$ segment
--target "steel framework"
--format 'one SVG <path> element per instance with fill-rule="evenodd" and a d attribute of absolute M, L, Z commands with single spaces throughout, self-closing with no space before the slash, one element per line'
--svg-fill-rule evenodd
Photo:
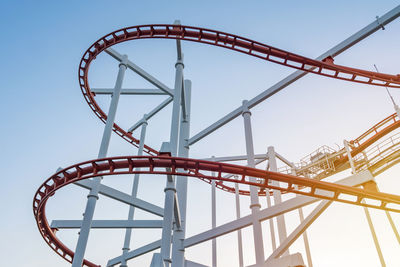
<path fill-rule="evenodd" d="M 84 259 L 90 228 L 121 228 L 126 229 L 121 255 L 109 260 L 106 266 L 127 266 L 128 260 L 159 249 L 160 253 L 154 253 L 150 266 L 205 266 L 185 259 L 185 249 L 212 239 L 212 266 L 217 266 L 217 237 L 236 231 L 238 235 L 238 266 L 243 266 L 242 228 L 252 226 L 256 261 L 254 266 L 306 266 L 300 253 L 289 254 L 289 246 L 302 235 L 304 240 L 308 266 L 313 266 L 306 230 L 333 201 L 363 206 L 381 264 L 385 263 L 368 208 L 385 210 L 390 224 L 399 242 L 400 238 L 389 212 L 400 212 L 400 196 L 379 192 L 374 177 L 400 161 L 400 139 L 397 133 L 392 134 L 400 125 L 399 117 L 396 113 L 383 120 L 352 141 L 345 141 L 342 149 L 334 150 L 324 146 L 295 164 L 285 158 L 271 146 L 265 154 L 254 154 L 250 109 L 308 73 L 364 84 L 400 88 L 400 75 L 391 75 L 357 69 L 334 64 L 333 58 L 400 16 L 400 5 L 351 36 L 316 59 L 311 59 L 235 35 L 208 29 L 182 25 L 177 21 L 173 24 L 146 25 L 129 27 L 115 31 L 99 39 L 85 52 L 79 65 L 79 83 L 84 97 L 89 106 L 105 125 L 98 158 L 59 169 L 38 188 L 33 201 L 33 210 L 39 231 L 50 247 L 74 267 L 98 265 Z M 229 49 L 268 61 L 296 69 L 295 72 L 249 101 L 244 100 L 241 106 L 197 134 L 190 136 L 191 98 L 191 81 L 184 79 L 183 72 L 184 66 L 181 40 L 203 43 Z M 175 85 L 170 88 L 112 48 L 116 44 L 133 40 L 151 38 L 176 39 L 177 59 L 175 66 Z M 240 115 L 243 117 L 246 149 L 246 155 L 189 159 L 189 147 Z M 201 179 L 211 185 L 212 207 L 212 228 L 190 237 L 185 237 L 188 178 Z M 71 183 L 90 190 L 83 220 L 55 220 L 49 223 L 46 217 L 46 202 L 61 188 Z M 165 95 L 167 98 L 126 131 L 114 122 L 120 95 Z M 88 78 L 89 68 L 94 59 L 103 51 L 119 61 L 119 69 L 114 88 L 90 88 Z M 149 119 L 172 102 L 170 139 L 157 150 L 145 145 L 146 129 Z M 156 174 L 166 176 L 164 207 L 160 207 L 137 198 L 140 174 Z M 105 196 L 129 205 L 128 220 L 92 220 L 99 195 Z M 222 225 L 216 225 L 216 188 L 235 194 L 237 219 Z M 139 149 L 136 156 L 106 157 L 112 131 Z M 129 249 L 133 228 L 160 228 L 162 232 L 160 239 L 134 250 Z M 128 194 L 102 184 L 103 176 L 134 174 L 132 193 Z M 155 89 L 122 89 L 126 69 L 130 69 L 155 86 Z M 56 236 L 57 229 L 80 229 L 78 241 L 74 252 L 66 246 Z M 273 253 L 265 258 L 261 223 L 269 219 Z M 294 231 L 288 234 L 284 217 L 284 213 L 298 209 L 301 223 Z M 94 100 L 100 94 L 113 95 L 107 115 Z M 240 216 L 239 195 L 249 196 L 251 215 Z M 322 179 L 349 168 L 353 174 L 347 178 L 333 183 Z M 134 215 L 137 208 L 158 216 L 160 220 L 136 220 Z M 305 218 L 302 207 L 320 201 L 319 205 Z M 266 196 L 268 207 L 262 210 L 259 201 L 259 196 Z M 257 169 L 256 165 L 267 160 L 267 170 Z M 229 164 L 228 161 L 247 161 L 246 166 Z M 141 127 L 140 139 L 135 138 L 132 132 Z M 277 169 L 277 159 L 281 160 L 287 167 Z M 293 193 L 291 198 L 283 201 L 282 194 Z M 248 186 L 249 190 L 239 189 L 239 184 Z M 274 217 L 277 221 L 277 229 L 271 222 Z M 277 230 L 278 241 L 274 239 Z"/>

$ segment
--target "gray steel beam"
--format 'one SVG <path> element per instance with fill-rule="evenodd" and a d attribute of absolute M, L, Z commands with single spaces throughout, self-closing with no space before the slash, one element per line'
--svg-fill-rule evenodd
<path fill-rule="evenodd" d="M 102 177 L 97 177 L 92 179 L 92 186 L 89 192 L 87 199 L 85 210 L 83 214 L 83 222 L 79 234 L 74 256 L 72 260 L 72 267 L 81 267 L 83 263 L 85 253 L 89 236 L 91 224 L 93 219 L 95 209 L 98 198 L 99 189 L 101 184 Z M 99 151 L 98 158 L 102 158 L 106 157 L 109 145 L 116 114 L 124 77 L 127 67 L 128 56 L 122 54 L 121 57 L 117 78 L 115 83 L 113 96 L 111 99 L 103 134 Z"/>
<path fill-rule="evenodd" d="M 179 202 L 177 194 L 175 192 L 174 197 L 174 215 L 175 223 L 178 229 L 182 228 L 181 227 L 181 215 Z"/>
<path fill-rule="evenodd" d="M 142 200 L 131 196 L 130 195 L 117 190 L 102 184 L 101 184 L 99 188 L 99 194 L 109 197 L 113 199 L 138 208 L 146 211 L 153 214 L 163 217 L 164 212 L 163 208 L 157 206 L 148 202 Z M 92 180 L 83 180 L 73 183 L 84 188 L 91 190 L 92 186 Z"/>
<path fill-rule="evenodd" d="M 323 60 L 329 56 L 334 57 L 338 55 L 359 42 L 378 30 L 395 19 L 400 16 L 400 5 L 378 18 L 379 20 L 375 20 L 371 23 L 362 29 L 340 43 L 316 58 L 316 60 Z M 268 89 L 264 91 L 249 101 L 248 104 L 249 110 L 270 97 L 307 74 L 307 72 L 301 71 L 296 71 Z M 242 107 L 240 106 L 222 118 L 205 129 L 201 131 L 189 139 L 189 145 L 192 145 L 237 117 L 242 114 Z"/>
<path fill-rule="evenodd" d="M 288 249 L 302 234 L 323 212 L 324 211 L 331 205 L 333 201 L 323 200 L 304 220 L 287 238 L 281 241 L 280 246 L 276 249 L 274 251 L 268 258 L 266 262 L 272 261 L 273 260 L 279 257 L 285 253 Z"/>
<path fill-rule="evenodd" d="M 275 151 L 275 154 L 277 158 L 281 160 L 281 161 L 287 165 L 292 168 L 295 168 L 295 165 L 291 162 Z"/>
<path fill-rule="evenodd" d="M 253 221 L 252 214 L 230 222 L 229 222 L 212 229 L 185 239 L 183 244 L 185 248 L 190 247 L 195 245 L 229 233 L 251 225 Z M 298 196 L 280 203 L 269 208 L 262 209 L 255 215 L 259 221 L 263 221 L 285 213 L 313 203 L 318 201 L 321 199 L 305 196 Z M 373 181 L 373 176 L 368 170 L 337 181 L 336 183 L 349 186 L 358 186 L 368 181 Z M 328 194 L 330 193 L 316 191 L 321 195 Z"/>
<path fill-rule="evenodd" d="M 186 220 L 187 198 L 188 177 L 184 176 L 177 176 L 176 181 L 176 193 L 179 199 L 179 208 L 180 212 L 181 226 L 179 229 L 175 228 L 173 234 L 172 260 L 174 264 L 174 267 L 183 267 L 185 263 L 184 258 L 185 251 L 182 248 L 182 242 L 185 238 L 186 230 Z M 189 137 L 190 128 L 191 97 L 191 80 L 184 80 L 185 86 L 184 85 L 186 108 L 187 114 L 186 118 L 181 117 L 181 122 L 180 127 L 178 149 L 178 156 L 188 158 L 189 156 L 189 148 L 186 143 Z"/>
<path fill-rule="evenodd" d="M 267 160 L 269 158 L 261 158 L 257 160 L 256 159 L 255 164 L 256 166 L 261 163 Z M 234 174 L 228 174 L 224 176 L 222 177 L 224 178 L 230 178 L 234 176 Z M 245 165 L 248 166 L 250 165 Z"/>
<path fill-rule="evenodd" d="M 162 228 L 162 220 L 93 220 L 92 223 L 91 228 L 105 229 L 116 228 Z M 68 229 L 73 229 L 80 228 L 82 224 L 82 220 L 53 220 L 51 223 L 51 228 Z"/>
<path fill-rule="evenodd" d="M 185 94 L 185 86 L 184 77 L 182 77 L 182 84 L 181 101 L 182 115 L 183 121 L 186 121 L 187 119 L 188 114 L 187 113 L 187 105 L 186 101 L 187 101 Z"/>
<path fill-rule="evenodd" d="M 125 256 L 125 260 L 131 259 L 142 255 L 152 251 L 160 248 L 161 246 L 161 240 L 158 240 L 143 246 L 137 249 L 127 252 Z M 122 262 L 123 256 L 120 256 L 109 260 L 107 264 L 107 267 L 114 266 Z"/>
<path fill-rule="evenodd" d="M 170 103 L 173 101 L 173 97 L 169 97 L 161 103 L 151 111 L 145 115 L 145 119 L 148 120 L 160 111 Z M 144 121 L 145 120 L 141 119 L 131 127 L 128 130 L 128 132 L 132 132 L 141 126 L 144 122 Z"/>
<path fill-rule="evenodd" d="M 121 89 L 121 95 L 166 95 L 168 94 L 158 89 L 138 89 L 134 88 L 136 89 Z M 91 88 L 91 91 L 94 93 L 98 95 L 112 95 L 113 93 L 113 89 L 111 88 Z"/>
<path fill-rule="evenodd" d="M 160 81 L 158 80 L 154 77 L 129 60 L 127 62 L 127 67 L 152 84 L 158 88 L 171 96 L 173 96 L 173 90 L 172 90 Z M 120 54 L 115 50 L 111 48 L 109 48 L 104 51 L 114 58 L 119 61 L 123 60 L 122 59 L 122 55 Z"/>
<path fill-rule="evenodd" d="M 219 157 L 209 158 L 205 158 L 201 160 L 203 160 L 221 162 L 236 161 L 247 160 L 247 155 L 240 155 L 236 156 Z M 255 154 L 254 157 L 254 159 L 262 159 L 266 160 L 268 158 L 267 154 Z"/>

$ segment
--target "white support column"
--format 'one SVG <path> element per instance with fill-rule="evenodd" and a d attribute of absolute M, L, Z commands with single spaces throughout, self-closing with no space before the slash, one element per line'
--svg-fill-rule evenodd
<path fill-rule="evenodd" d="M 277 223 L 278 233 L 280 243 L 282 243 L 287 237 L 286 225 L 285 223 L 284 214 L 277 216 L 276 221 L 277 219 Z M 268 160 L 269 166 L 269 170 L 273 172 L 277 172 L 277 165 L 275 152 L 273 146 L 269 146 L 267 154 L 268 154 L 269 162 Z M 279 190 L 273 190 L 274 204 L 275 205 L 279 204 L 282 202 L 281 193 Z M 279 186 L 279 182 L 277 181 L 272 181 L 272 185 Z M 285 251 L 284 255 L 289 255 L 289 250 L 288 250 L 286 251 Z"/>
<path fill-rule="evenodd" d="M 168 174 L 167 176 L 166 186 L 164 190 L 165 194 L 164 205 L 164 212 L 162 232 L 161 243 L 161 252 L 162 262 L 160 262 L 160 267 L 166 267 L 170 266 L 171 260 L 170 254 L 171 240 L 172 240 L 171 235 L 172 230 L 173 226 L 173 218 L 175 195 L 176 191 L 174 177 Z M 173 154 L 169 151 L 171 151 L 170 143 L 164 142 L 160 151 L 161 153 L 166 154 Z"/>
<path fill-rule="evenodd" d="M 305 229 L 302 235 L 303 236 L 303 240 L 307 259 L 308 267 L 313 267 L 313 266 L 309 244 L 307 233 L 307 232 Z M 298 210 L 300 222 L 300 224 L 302 224 L 304 220 L 304 216 L 303 209 L 300 207 Z M 296 176 L 296 171 L 295 166 L 292 162 L 289 166 L 291 166 L 291 171 L 293 173 L 291 174 Z M 297 185 L 296 187 L 298 188 Z"/>
<path fill-rule="evenodd" d="M 212 214 L 211 219 L 212 229 L 215 229 L 216 227 L 216 184 L 215 180 L 212 180 L 211 187 L 211 208 Z M 212 267 L 216 267 L 217 265 L 217 249 L 216 238 L 213 238 L 212 241 Z M 213 161 L 215 161 L 215 157 L 213 155 L 212 157 Z M 215 176 L 215 172 L 212 172 L 212 176 Z"/>
<path fill-rule="evenodd" d="M 190 237 L 184 240 L 184 247 L 187 248 L 226 234 L 236 231 L 241 228 L 251 226 L 254 216 L 251 214 L 218 226 L 214 229 L 208 230 Z M 260 211 L 256 216 L 259 221 L 264 221 L 284 213 L 296 210 L 301 207 L 320 201 L 320 199 L 302 195 L 287 200 L 270 208 L 266 208 Z M 373 177 L 369 171 L 364 171 L 343 179 L 336 182 L 338 184 L 349 186 L 358 186 L 369 181 L 373 181 Z M 320 196 L 329 196 L 330 192 L 320 192 Z"/>
<path fill-rule="evenodd" d="M 260 209 L 261 205 L 259 204 L 258 191 L 258 187 L 250 186 L 250 197 L 251 203 L 250 207 L 253 219 L 252 221 L 253 227 L 253 232 L 254 242 L 256 261 L 256 266 L 259 267 L 263 266 L 265 260 L 261 223 L 256 217 L 256 216 Z M 244 99 L 242 106 L 242 115 L 244 119 L 244 125 L 246 146 L 246 150 L 248 157 L 248 166 L 255 167 L 254 152 L 253 140 L 251 124 L 251 113 L 248 106 L 248 101 Z M 250 177 L 250 181 L 256 183 L 257 179 L 253 177 Z"/>
<path fill-rule="evenodd" d="M 141 131 L 139 146 L 137 155 L 142 157 L 143 153 L 143 150 L 145 141 L 146 129 L 148 124 L 146 119 L 146 115 L 143 116 L 143 121 Z M 127 255 L 126 254 L 130 249 L 130 244 L 132 232 L 132 229 L 128 228 L 127 227 L 125 234 L 124 244 L 122 249 L 123 253 L 123 256 Z M 133 183 L 131 196 L 135 198 L 137 197 L 138 188 L 139 184 L 139 179 L 140 175 L 139 174 L 135 174 Z M 134 217 L 135 207 L 130 205 L 128 215 L 128 220 L 133 220 Z M 128 267 L 124 256 L 120 266 L 123 267 Z M 136 170 L 140 171 L 140 167 Z"/>
<path fill-rule="evenodd" d="M 176 192 L 175 185 L 175 181 L 174 177 L 169 177 L 172 179 L 167 179 L 165 190 L 164 215 L 164 221 L 162 233 L 162 237 L 161 254 L 165 267 L 168 267 L 172 261 L 171 258 L 171 235 L 173 223 L 174 200 L 174 196 Z M 177 60 L 177 62 L 175 65 L 176 70 L 173 105 L 171 124 L 170 140 L 169 144 L 171 156 L 177 156 L 177 151 L 178 147 L 180 119 L 181 109 L 181 99 L 183 87 L 183 67 L 184 69 L 183 58 Z"/>
<path fill-rule="evenodd" d="M 93 178 L 93 185 L 91 190 L 88 196 L 88 199 L 84 215 L 83 216 L 83 221 L 75 251 L 72 263 L 72 267 L 81 267 L 83 262 L 85 252 L 89 235 L 91 225 L 93 218 L 95 208 L 98 197 L 99 188 L 101 183 L 101 178 Z M 128 57 L 124 54 L 121 61 L 119 65 L 119 70 L 117 78 L 115 85 L 113 94 L 110 105 L 106 123 L 104 130 L 101 144 L 98 156 L 98 158 L 102 158 L 106 156 L 108 149 L 113 126 L 115 119 L 118 103 L 122 85 L 125 72 L 127 68 Z"/>
<path fill-rule="evenodd" d="M 181 215 L 181 229 L 174 229 L 173 238 L 172 261 L 175 267 L 184 267 L 185 262 L 184 253 L 183 241 L 185 238 L 186 220 L 187 198 L 187 189 L 188 181 L 186 176 L 177 176 L 176 187 L 177 193 L 179 200 L 179 204 Z M 186 118 L 181 117 L 181 121 L 179 139 L 179 143 L 178 156 L 188 158 L 189 156 L 189 147 L 187 143 L 189 137 L 190 129 L 190 119 L 191 97 L 191 80 L 184 80 L 184 85 L 186 104 Z"/>
<path fill-rule="evenodd" d="M 267 221 L 269 222 L 270 230 L 271 239 L 272 247 L 272 251 L 275 251 L 276 247 L 275 231 L 274 226 L 273 218 L 271 218 Z M 272 204 L 271 203 L 271 197 L 269 189 L 266 189 L 266 193 L 267 207 L 270 208 L 271 208 Z M 266 167 L 267 172 L 269 169 L 269 161 Z M 268 155 L 267 156 L 268 158 Z"/>
<path fill-rule="evenodd" d="M 288 251 L 288 249 L 307 228 L 326 210 L 332 202 L 327 200 L 322 200 L 318 205 L 303 221 L 289 236 L 282 241 L 277 249 L 273 251 L 273 253 L 268 257 L 267 262 L 278 258 L 283 255 L 285 251 Z"/>
<path fill-rule="evenodd" d="M 243 254 L 242 234 L 242 232 L 240 228 L 237 232 L 238 236 L 238 245 L 239 263 L 239 267 L 244 267 Z M 236 218 L 238 219 L 241 217 L 240 212 L 240 202 L 239 187 L 238 183 L 235 183 L 235 195 L 236 213 Z M 235 178 L 238 179 L 238 177 Z"/>
<path fill-rule="evenodd" d="M 394 233 L 399 244 L 400 246 L 400 236 L 398 231 L 390 214 L 389 211 L 385 211 L 387 217 Z"/>
<path fill-rule="evenodd" d="M 400 16 L 400 5 L 399 5 L 379 18 L 379 23 L 377 23 L 376 19 L 371 23 L 349 37 L 340 43 L 319 56 L 315 60 L 322 60 L 330 56 L 334 58 L 336 56 L 340 54 L 367 37 L 382 28 L 382 25 L 386 25 Z M 298 70 L 272 86 L 249 101 L 249 108 L 252 108 L 299 79 L 309 73 Z M 242 107 L 239 107 L 234 110 L 222 118 L 205 129 L 196 134 L 189 139 L 189 145 L 192 145 L 237 117 L 242 113 Z"/>
<path fill-rule="evenodd" d="M 363 207 L 367 220 L 371 233 L 376 249 L 382 267 L 386 267 L 386 266 L 381 249 L 379 242 L 377 238 L 376 232 L 374 228 L 370 213 L 368 209 L 369 208 Z M 353 175 L 357 173 L 356 170 L 353 158 L 351 154 L 351 153 L 348 142 L 345 139 L 343 142 L 346 150 L 349 161 Z M 363 204 L 364 203 L 366 201 L 362 200 Z"/>

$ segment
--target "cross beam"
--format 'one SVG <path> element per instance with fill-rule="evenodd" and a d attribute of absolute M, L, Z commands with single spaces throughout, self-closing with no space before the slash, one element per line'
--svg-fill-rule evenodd
<path fill-rule="evenodd" d="M 171 96 L 173 96 L 173 90 L 172 90 L 160 81 L 145 71 L 135 64 L 129 60 L 127 62 L 127 67 L 155 86 L 158 88 Z M 104 51 L 107 53 L 111 56 L 117 60 L 121 62 L 123 57 L 115 50 L 111 48 L 108 48 Z"/>
<path fill-rule="evenodd" d="M 162 220 L 93 220 L 92 223 L 91 228 L 105 229 L 122 228 L 162 228 Z M 66 229 L 77 229 L 81 228 L 82 224 L 82 220 L 53 220 L 51 224 L 51 228 Z"/>
<path fill-rule="evenodd" d="M 212 229 L 188 238 L 184 240 L 183 246 L 186 248 L 209 240 L 219 236 L 224 235 L 237 230 L 251 225 L 253 221 L 252 215 L 249 215 L 233 221 L 232 221 Z M 257 215 L 257 220 L 263 221 L 285 213 L 313 203 L 321 200 L 316 198 L 305 196 L 298 196 L 296 197 L 280 203 L 269 208 L 262 209 Z M 360 173 L 356 174 L 336 182 L 338 184 L 352 186 L 357 186 L 364 183 L 368 181 L 373 181 L 373 176 L 369 171 L 365 171 Z M 323 195 L 328 193 L 322 192 L 318 194 Z"/>
<path fill-rule="evenodd" d="M 121 95 L 166 95 L 167 93 L 158 89 L 121 89 Z M 113 93 L 113 89 L 111 88 L 91 88 L 91 91 L 96 94 L 99 95 L 112 95 Z"/>
<path fill-rule="evenodd" d="M 153 214 L 163 217 L 164 213 L 164 209 L 148 202 L 142 200 L 131 196 L 130 195 L 117 190 L 102 184 L 101 184 L 99 188 L 99 194 L 109 197 L 113 199 L 138 208 L 146 211 Z M 92 181 L 88 180 L 84 180 L 73 183 L 84 188 L 91 190 L 92 186 Z"/>
<path fill-rule="evenodd" d="M 400 16 L 400 6 L 396 7 L 379 18 L 379 21 L 375 20 L 371 23 L 337 45 L 316 58 L 316 60 L 322 60 L 330 56 L 334 57 L 340 54 L 346 50 L 380 29 L 385 25 L 396 19 L 396 18 Z M 248 101 L 248 108 L 250 109 L 254 107 L 280 91 L 294 82 L 308 74 L 308 72 L 300 71 L 300 70 L 291 74 L 268 89 L 264 91 L 252 99 Z M 187 144 L 192 145 L 242 114 L 242 106 L 240 106 L 216 122 L 211 125 L 190 138 Z"/>

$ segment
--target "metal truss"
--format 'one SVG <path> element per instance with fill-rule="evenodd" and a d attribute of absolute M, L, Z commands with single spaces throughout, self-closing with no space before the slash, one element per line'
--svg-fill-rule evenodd
<path fill-rule="evenodd" d="M 175 267 L 205 266 L 185 259 L 185 249 L 212 240 L 212 267 L 217 266 L 217 237 L 238 231 L 239 265 L 243 267 L 243 251 L 241 228 L 252 227 L 256 261 L 254 266 L 286 266 L 290 262 L 298 266 L 305 266 L 300 253 L 290 254 L 289 247 L 303 234 L 309 267 L 312 265 L 306 230 L 332 203 L 339 202 L 364 207 L 376 248 L 383 267 L 384 262 L 367 207 L 384 210 L 391 226 L 400 244 L 400 238 L 389 212 L 400 212 L 400 196 L 379 192 L 373 177 L 400 161 L 400 139 L 397 135 L 387 136 L 400 126 L 400 121 L 396 113 L 383 120 L 355 139 L 344 143 L 344 147 L 336 151 L 317 150 L 298 163 L 294 163 L 275 151 L 274 147 L 268 147 L 266 153 L 256 154 L 254 150 L 250 110 L 257 105 L 309 73 L 347 81 L 372 85 L 400 88 L 400 76 L 367 71 L 334 64 L 333 58 L 367 37 L 400 16 L 400 5 L 315 59 L 311 59 L 239 36 L 214 30 L 182 25 L 177 21 L 173 24 L 144 25 L 125 28 L 113 32 L 99 39 L 85 52 L 79 65 L 79 84 L 84 97 L 89 106 L 105 125 L 102 141 L 97 158 L 60 169 L 40 186 L 34 197 L 33 210 L 39 231 L 49 246 L 74 267 L 88 266 L 93 267 L 98 265 L 84 259 L 90 229 L 125 229 L 125 236 L 122 248 L 123 254 L 109 260 L 107 265 L 126 267 L 129 260 L 159 249 L 159 253 L 153 253 L 152 267 Z M 297 69 L 296 71 L 249 101 L 245 100 L 242 105 L 200 132 L 190 137 L 191 111 L 191 80 L 185 80 L 181 40 L 216 46 L 246 54 L 267 61 Z M 169 87 L 111 47 L 126 41 L 151 38 L 176 39 L 177 57 L 175 68 L 175 83 L 173 87 Z M 201 160 L 189 158 L 189 147 L 241 115 L 243 119 L 245 133 L 246 155 L 212 157 Z M 191 178 L 203 180 L 211 185 L 212 212 L 212 229 L 186 238 L 187 181 Z M 83 220 L 53 220 L 50 224 L 46 217 L 46 203 L 60 188 L 72 184 L 88 189 L 89 193 Z M 122 129 L 115 120 L 120 95 L 166 95 L 166 99 L 126 130 Z M 89 68 L 94 59 L 103 51 L 119 62 L 119 69 L 114 88 L 90 88 L 88 80 Z M 146 128 L 150 119 L 172 102 L 170 139 L 157 150 L 145 144 Z M 166 179 L 164 205 L 160 207 L 137 198 L 140 174 L 164 175 Z M 129 205 L 129 212 L 126 220 L 93 220 L 97 200 L 101 195 Z M 237 220 L 216 226 L 216 188 L 235 194 Z M 136 156 L 106 157 L 112 131 L 139 149 Z M 131 249 L 132 229 L 157 228 L 162 230 L 160 239 L 138 248 Z M 115 175 L 134 175 L 131 195 L 102 184 L 102 178 Z M 124 75 L 128 68 L 152 84 L 155 89 L 123 88 Z M 55 235 L 59 229 L 81 229 L 75 251 L 65 246 Z M 266 258 L 264 254 L 261 221 L 269 220 L 272 239 L 273 253 Z M 287 234 L 284 214 L 299 209 L 300 223 L 291 233 Z M 354 175 L 333 183 L 321 180 L 349 167 Z M 250 196 L 251 215 L 240 216 L 239 195 Z M 96 95 L 112 95 L 109 111 L 105 113 L 95 100 Z M 159 220 L 135 220 L 135 212 L 137 208 L 158 216 Z M 301 208 L 319 201 L 319 205 L 305 218 Z M 258 200 L 262 195 L 267 198 L 268 207 L 262 210 Z M 275 239 L 273 219 L 277 219 L 278 246 Z M 267 161 L 267 170 L 256 169 L 257 164 Z M 294 192 L 294 197 L 283 201 L 281 195 Z M 140 139 L 134 137 L 133 132 L 141 127 Z M 278 170 L 277 159 L 287 166 Z M 242 165 L 225 163 L 247 161 Z M 271 204 L 270 196 L 274 199 L 274 205 Z"/>

